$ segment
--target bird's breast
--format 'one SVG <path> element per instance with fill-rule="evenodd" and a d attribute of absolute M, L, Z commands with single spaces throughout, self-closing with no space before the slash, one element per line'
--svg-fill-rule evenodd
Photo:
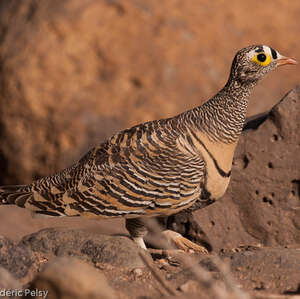
<path fill-rule="evenodd" d="M 230 176 L 225 178 L 219 175 L 219 173 L 214 169 L 216 168 L 208 166 L 208 171 L 206 179 L 206 185 L 205 187 L 207 191 L 210 195 L 210 199 L 216 200 L 217 199 L 221 198 L 225 193 L 229 184 L 230 180 Z"/>
<path fill-rule="evenodd" d="M 204 133 L 197 131 L 199 132 L 191 132 L 190 136 L 193 140 L 193 142 L 196 146 L 197 150 L 203 158 L 206 166 L 204 186 L 206 192 L 208 192 L 210 199 L 218 199 L 223 196 L 228 186 L 230 180 L 233 157 L 237 142 L 229 144 L 224 143 L 220 142 L 214 142 L 210 140 Z"/>

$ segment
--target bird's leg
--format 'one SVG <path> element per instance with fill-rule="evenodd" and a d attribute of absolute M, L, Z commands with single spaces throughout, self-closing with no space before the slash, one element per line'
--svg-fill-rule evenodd
<path fill-rule="evenodd" d="M 171 230 L 166 230 L 161 232 L 165 239 L 164 243 L 161 239 L 159 247 L 162 246 L 162 248 L 170 248 L 182 250 L 186 252 L 193 251 L 195 252 L 208 253 L 206 248 L 191 241 L 181 235 L 181 234 Z M 131 237 L 136 244 L 143 249 L 147 249 L 144 242 L 144 236 L 148 233 L 147 224 L 151 223 L 154 228 L 157 228 L 153 230 L 155 230 L 160 233 L 160 231 L 159 227 L 156 222 L 152 222 L 156 220 L 152 220 L 148 219 L 147 220 L 139 218 L 131 218 L 126 220 L 126 228 L 130 234 Z"/>
<path fill-rule="evenodd" d="M 129 219 L 126 219 L 126 223 L 125 226 L 134 242 L 140 247 L 144 249 L 146 249 L 146 247 L 143 239 L 145 235 L 146 235 L 148 231 L 146 226 L 143 220 L 139 218 L 133 218 Z"/>
<path fill-rule="evenodd" d="M 163 219 L 163 218 L 159 221 L 164 221 L 164 227 L 168 228 L 163 233 L 163 234 L 169 242 L 177 248 L 182 250 L 186 252 L 195 252 L 208 254 L 208 249 L 211 250 L 212 248 L 210 242 L 205 233 L 201 228 L 197 222 L 196 222 L 192 213 L 193 209 L 197 209 L 210 204 L 214 201 L 209 200 L 205 202 L 199 201 L 193 205 L 193 207 L 175 214 L 171 215 L 167 218 Z M 202 245 L 195 243 L 184 237 L 184 235 L 194 235 L 197 239 Z"/>

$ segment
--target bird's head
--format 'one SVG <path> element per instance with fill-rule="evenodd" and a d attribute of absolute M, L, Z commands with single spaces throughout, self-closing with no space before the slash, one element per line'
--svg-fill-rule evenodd
<path fill-rule="evenodd" d="M 237 80 L 241 83 L 255 83 L 276 67 L 288 64 L 297 64 L 296 60 L 286 57 L 282 55 L 277 51 L 270 47 L 262 45 L 254 45 L 242 49 L 238 51 L 233 61 L 230 75 L 231 79 Z"/>

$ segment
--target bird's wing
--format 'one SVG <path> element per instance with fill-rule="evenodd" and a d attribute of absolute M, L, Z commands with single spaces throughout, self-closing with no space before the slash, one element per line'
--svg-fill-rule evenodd
<path fill-rule="evenodd" d="M 141 215 L 149 215 L 153 216 L 161 214 L 168 215 L 190 206 L 199 196 L 201 190 L 200 185 L 203 179 L 205 170 L 205 164 L 202 158 L 185 139 L 184 134 L 174 134 L 170 123 L 163 120 L 143 124 L 120 132 L 98 147 L 94 148 L 75 165 L 54 176 L 42 179 L 30 185 L 19 188 L 20 197 L 14 193 L 7 196 L 7 200 L 24 206 L 40 213 L 53 215 L 119 217 L 117 216 L 134 217 Z"/>

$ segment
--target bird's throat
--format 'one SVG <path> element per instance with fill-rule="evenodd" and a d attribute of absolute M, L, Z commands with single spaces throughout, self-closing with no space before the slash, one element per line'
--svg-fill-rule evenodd
<path fill-rule="evenodd" d="M 205 133 L 212 142 L 221 142 L 227 144 L 237 143 L 237 141 L 242 131 L 245 121 L 248 103 L 248 99 L 255 84 L 245 85 L 240 84 L 237 82 L 233 82 L 230 84 L 226 84 L 224 88 L 210 100 L 197 108 L 198 117 L 196 123 L 196 128 Z"/>

